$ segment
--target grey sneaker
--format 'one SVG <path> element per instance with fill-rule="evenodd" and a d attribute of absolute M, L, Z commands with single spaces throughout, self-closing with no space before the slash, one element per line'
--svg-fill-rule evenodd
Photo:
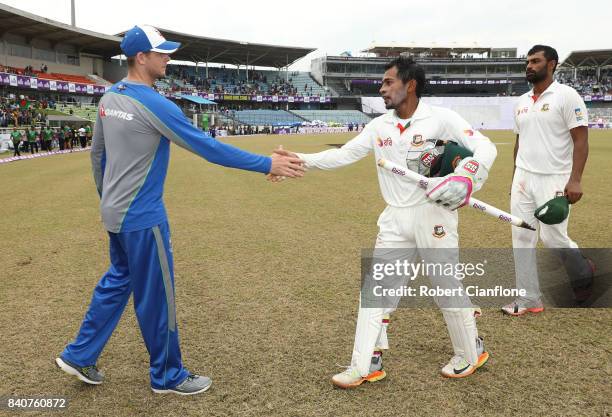
<path fill-rule="evenodd" d="M 65 372 L 76 377 L 87 384 L 98 385 L 102 383 L 104 378 L 104 374 L 100 371 L 99 371 L 95 365 L 83 367 L 81 367 L 61 357 L 57 357 L 55 361 L 57 366 Z"/>
<path fill-rule="evenodd" d="M 209 377 L 190 374 L 185 380 L 173 388 L 165 389 L 160 389 L 152 388 L 153 391 L 158 394 L 173 393 L 181 395 L 192 395 L 201 393 L 206 391 L 211 387 L 212 381 Z"/>

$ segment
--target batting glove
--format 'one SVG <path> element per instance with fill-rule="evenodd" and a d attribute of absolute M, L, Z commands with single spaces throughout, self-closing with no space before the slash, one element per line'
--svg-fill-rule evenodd
<path fill-rule="evenodd" d="M 454 210 L 467 204 L 472 193 L 480 189 L 488 177 L 488 173 L 485 167 L 474 158 L 464 158 L 457 166 L 454 172 L 437 180 L 430 180 L 427 190 L 427 197 L 435 203 L 451 210 Z"/>

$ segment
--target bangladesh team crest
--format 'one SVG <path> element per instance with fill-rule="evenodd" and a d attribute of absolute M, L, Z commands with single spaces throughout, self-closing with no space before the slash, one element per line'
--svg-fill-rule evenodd
<path fill-rule="evenodd" d="M 415 146 L 420 146 L 424 144 L 423 136 L 419 134 L 415 134 L 413 137 L 412 141 L 412 145 Z"/>
<path fill-rule="evenodd" d="M 445 236 L 446 234 L 445 230 L 443 226 L 444 225 L 435 225 L 433 231 L 432 235 L 437 238 L 441 238 Z"/>

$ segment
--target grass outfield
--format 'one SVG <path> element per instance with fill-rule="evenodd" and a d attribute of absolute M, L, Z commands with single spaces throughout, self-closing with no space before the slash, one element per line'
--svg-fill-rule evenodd
<path fill-rule="evenodd" d="M 397 310 L 389 330 L 391 349 L 385 356 L 386 380 L 349 391 L 333 389 L 329 378 L 350 361 L 358 301 L 360 250 L 374 244 L 377 217 L 384 207 L 374 173 L 373 157 L 335 172 L 309 172 L 305 179 L 277 184 L 265 182 L 262 175 L 226 169 L 205 162 L 174 146 L 164 195 L 173 232 L 177 309 L 184 361 L 190 370 L 213 377 L 214 384 L 208 393 L 194 397 L 156 396 L 149 389 L 147 353 L 130 304 L 98 363 L 107 376 L 103 385 L 91 388 L 57 370 L 52 360 L 76 334 L 96 282 L 108 266 L 107 237 L 99 221 L 98 199 L 90 172 L 88 152 L 1 164 L 2 194 L 2 273 L 0 281 L 1 342 L 0 347 L 0 396 L 68 396 L 69 409 L 61 415 L 166 416 L 204 415 L 225 416 L 397 416 L 514 415 L 527 416 L 601 416 L 611 412 L 611 309 L 549 309 L 537 317 L 510 318 L 488 308 L 478 324 L 492 357 L 486 366 L 466 380 L 446 380 L 437 373 L 452 353 L 441 314 L 434 310 Z M 582 247 L 611 247 L 609 210 L 612 205 L 609 182 L 612 175 L 612 131 L 590 131 L 590 157 L 583 181 L 585 195 L 572 213 L 570 234 Z M 489 132 L 500 152 L 488 182 L 477 197 L 508 210 L 513 134 L 509 132 Z M 510 247 L 510 227 L 468 210 L 461 211 L 460 234 L 463 247 Z M 255 152 L 268 153 L 279 144 L 296 151 L 315 152 L 350 139 L 349 135 L 233 138 L 227 141 Z"/>

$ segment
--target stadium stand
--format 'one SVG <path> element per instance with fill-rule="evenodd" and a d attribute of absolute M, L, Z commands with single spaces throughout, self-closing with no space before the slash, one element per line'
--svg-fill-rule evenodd
<path fill-rule="evenodd" d="M 357 110 L 293 110 L 290 112 L 297 115 L 300 117 L 309 121 L 320 121 L 328 123 L 348 124 L 350 123 L 354 124 L 356 123 L 360 124 L 367 123 L 372 119 L 362 112 Z"/>
<path fill-rule="evenodd" d="M 588 109 L 588 113 L 589 123 L 598 124 L 605 124 L 605 127 L 610 127 L 612 124 L 612 107 L 598 107 L 596 108 L 592 107 Z"/>
<path fill-rule="evenodd" d="M 612 94 L 612 77 L 606 73 L 598 79 L 590 70 L 591 74 L 579 73 L 577 77 L 575 78 L 570 77 L 565 74 L 557 76 L 557 80 L 574 88 L 582 95 L 607 94 Z"/>
<path fill-rule="evenodd" d="M 234 113 L 228 111 L 226 112 L 220 112 L 216 114 L 216 119 L 217 119 L 215 124 L 221 126 L 235 126 L 240 125 L 240 121 L 236 118 Z"/>
<path fill-rule="evenodd" d="M 341 79 L 329 78 L 327 81 L 327 85 L 332 92 L 337 96 L 344 96 L 361 95 L 362 92 L 360 91 L 352 93 L 346 86 L 346 81 Z"/>
<path fill-rule="evenodd" d="M 87 77 L 96 83 L 96 84 L 106 86 L 110 86 L 113 84 L 111 83 L 105 79 L 95 74 L 88 74 Z"/>
<path fill-rule="evenodd" d="M 159 91 L 171 91 L 171 87 L 170 83 L 166 80 L 165 79 L 161 79 L 156 81 L 155 80 L 154 86 L 155 84 L 155 88 Z"/>
<path fill-rule="evenodd" d="M 18 75 L 23 75 L 35 77 L 41 79 L 63 81 L 85 84 L 93 84 L 96 82 L 86 76 L 70 74 L 56 73 L 48 73 L 44 71 L 35 70 L 30 66 L 23 68 L 19 68 L 4 66 L 0 65 L 0 72 Z M 108 84 L 105 80 L 104 82 Z"/>
<path fill-rule="evenodd" d="M 97 105 L 88 105 L 65 103 L 57 103 L 56 109 L 61 112 L 69 115 L 73 115 L 90 121 L 95 122 L 97 113 Z"/>
<path fill-rule="evenodd" d="M 39 78 L 53 80 L 67 81 L 70 82 L 86 84 L 93 84 L 93 81 L 85 76 L 77 75 L 66 74 L 56 73 L 46 73 L 38 71 L 34 71 L 33 75 Z"/>
<path fill-rule="evenodd" d="M 242 123 L 248 125 L 259 125 L 257 126 L 280 124 L 287 124 L 300 123 L 304 121 L 304 119 L 292 113 L 282 110 L 268 110 L 259 109 L 255 110 L 242 110 L 236 111 L 230 114 Z"/>
<path fill-rule="evenodd" d="M 205 70 L 194 66 L 172 65 L 168 67 L 167 78 L 155 84 L 160 88 L 166 91 L 185 91 L 224 94 L 257 94 L 308 96 L 317 96 L 326 95 L 326 90 L 321 86 L 306 72 L 294 72 L 290 74 L 278 71 L 252 70 L 248 72 L 222 67 L 212 67 Z"/>
<path fill-rule="evenodd" d="M 371 46 L 362 52 L 376 56 L 355 57 L 347 56 L 328 56 L 314 59 L 311 64 L 311 72 L 317 80 L 328 86 L 330 90 L 340 97 L 377 96 L 386 63 L 394 57 L 402 55 L 412 57 L 425 68 L 429 81 L 425 95 L 476 96 L 519 95 L 528 90 L 528 86 L 524 76 L 524 58 L 518 58 L 516 48 L 483 48 L 479 47 L 451 48 L 436 46 Z"/>
<path fill-rule="evenodd" d="M 314 80 L 311 75 L 307 72 L 294 72 L 290 74 L 292 81 L 292 85 L 297 89 L 298 94 L 305 95 L 312 95 L 316 96 L 327 95 L 328 91 Z"/>
<path fill-rule="evenodd" d="M 37 101 L 25 96 L 20 97 L 0 97 L 0 127 L 18 127 L 26 125 L 31 125 L 44 124 L 46 120 L 47 109 L 50 104 L 45 100 Z"/>
<path fill-rule="evenodd" d="M 377 97 L 385 64 L 393 57 L 408 54 L 424 66 L 428 76 L 426 98 L 478 98 L 483 103 L 489 98 L 510 99 L 531 89 L 524 76 L 524 57 L 518 57 L 516 48 L 462 47 L 375 45 L 362 51 L 370 56 L 326 56 L 311 61 L 311 72 L 289 71 L 290 64 L 312 52 L 312 48 L 265 45 L 202 37 L 160 29 L 166 37 L 183 42 L 183 46 L 173 57 L 179 61 L 189 61 L 194 65 L 168 65 L 167 78 L 156 81 L 155 88 L 182 107 L 187 117 L 199 120 L 204 113 L 214 114 L 214 125 L 231 126 L 236 132 L 240 126 L 265 126 L 317 121 L 333 124 L 360 124 L 369 122 L 369 112 L 361 98 Z M 118 54 L 122 34 L 106 35 L 77 28 L 37 16 L 0 4 L 0 19 L 3 23 L 0 68 L 0 126 L 31 122 L 42 123 L 49 108 L 67 117 L 78 117 L 93 121 L 96 116 L 96 102 L 110 84 L 126 75 L 125 63 L 111 57 Z M 608 125 L 612 117 L 612 50 L 574 51 L 559 67 L 557 79 L 577 89 L 588 104 L 590 119 Z M 214 100 L 216 104 L 205 108 L 184 98 L 186 94 Z M 31 103 L 27 109 L 17 103 L 22 95 Z M 475 112 L 480 114 L 486 108 L 475 102 Z"/>
<path fill-rule="evenodd" d="M 557 80 L 573 87 L 583 96 L 588 96 L 592 101 L 612 101 L 612 99 L 605 100 L 605 95 L 612 95 L 612 50 L 588 50 L 584 51 L 572 51 L 564 61 L 560 64 L 556 73 Z"/>

